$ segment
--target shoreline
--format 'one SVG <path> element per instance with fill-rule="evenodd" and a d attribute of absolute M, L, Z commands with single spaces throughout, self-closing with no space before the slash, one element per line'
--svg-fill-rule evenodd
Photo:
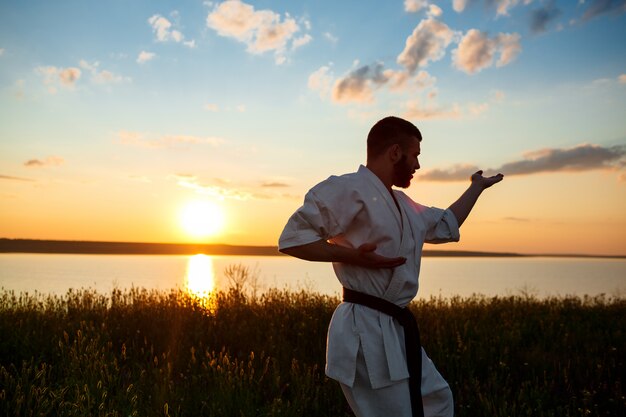
<path fill-rule="evenodd" d="M 277 246 L 262 246 L 211 244 L 148 243 L 136 242 L 79 241 L 59 240 L 15 239 L 0 238 L 0 253 L 29 253 L 52 254 L 98 254 L 105 255 L 109 254 L 140 255 L 192 255 L 196 254 L 217 255 L 263 256 L 286 256 L 278 251 Z M 423 250 L 423 257 L 545 257 L 578 258 L 626 259 L 626 255 L 557 254 L 525 254 L 505 252 L 458 251 L 452 250 Z"/>

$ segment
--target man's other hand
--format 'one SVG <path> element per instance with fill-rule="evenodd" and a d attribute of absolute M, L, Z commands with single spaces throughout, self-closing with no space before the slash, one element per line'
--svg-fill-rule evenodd
<path fill-rule="evenodd" d="M 365 243 L 358 248 L 358 255 L 354 262 L 357 265 L 369 268 L 394 268 L 403 264 L 406 262 L 406 258 L 402 257 L 397 257 L 393 258 L 385 257 L 376 253 L 375 252 L 377 245 L 370 243 Z"/>

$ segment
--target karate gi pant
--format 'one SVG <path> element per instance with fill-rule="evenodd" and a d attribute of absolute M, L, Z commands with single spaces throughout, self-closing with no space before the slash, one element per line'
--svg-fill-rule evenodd
<path fill-rule="evenodd" d="M 412 417 L 411 405 L 408 378 L 390 386 L 377 389 L 371 387 L 364 357 L 359 347 L 356 370 L 355 380 L 352 388 L 340 382 L 343 393 L 356 417 Z M 427 392 L 421 391 L 425 417 L 453 417 L 454 409 L 452 393 L 448 385 L 422 349 L 422 386 L 438 387 L 435 391 Z"/>

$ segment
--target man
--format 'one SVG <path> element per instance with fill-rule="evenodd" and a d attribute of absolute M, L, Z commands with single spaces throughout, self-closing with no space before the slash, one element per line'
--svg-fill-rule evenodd
<path fill-rule="evenodd" d="M 344 301 L 335 310 L 328 330 L 326 375 L 338 381 L 353 411 L 358 417 L 419 416 L 453 416 L 453 402 L 450 388 L 420 345 L 418 327 L 408 322 L 414 319 L 406 307 L 417 294 L 420 263 L 423 244 L 459 241 L 459 227 L 465 220 L 483 190 L 502 180 L 502 175 L 484 178 L 481 170 L 471 176 L 471 186 L 446 210 L 422 206 L 391 186 L 407 188 L 419 164 L 421 133 L 411 122 L 395 117 L 387 117 L 377 122 L 369 132 L 367 140 L 367 163 L 355 173 L 331 177 L 312 188 L 307 194 L 303 204 L 290 218 L 279 239 L 279 251 L 305 260 L 332 262 L 336 274 L 344 289 Z"/>

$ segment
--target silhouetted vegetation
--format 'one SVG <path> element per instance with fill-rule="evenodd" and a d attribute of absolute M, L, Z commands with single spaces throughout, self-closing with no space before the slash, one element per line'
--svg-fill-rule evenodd
<path fill-rule="evenodd" d="M 213 295 L 210 300 L 199 300 L 178 290 L 167 293 L 135 289 L 103 295 L 90 290 L 72 291 L 61 297 L 3 292 L 0 296 L 0 415 L 11 416 L 351 416 L 337 382 L 326 379 L 323 372 L 327 326 L 338 299 L 313 293 L 271 290 L 256 298 L 238 288 Z M 457 416 L 625 416 L 626 402 L 622 385 L 626 342 L 626 300 L 604 298 L 555 298 L 544 300 L 523 296 L 434 299 L 411 304 L 419 320 L 425 347 L 453 389 Z M 235 282 L 243 283 L 236 267 L 232 272 Z"/>

